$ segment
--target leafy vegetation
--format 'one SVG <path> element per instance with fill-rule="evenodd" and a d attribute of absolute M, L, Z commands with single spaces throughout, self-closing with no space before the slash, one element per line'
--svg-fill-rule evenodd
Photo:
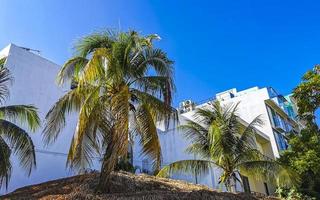
<path fill-rule="evenodd" d="M 235 185 L 238 180 L 242 185 L 241 174 L 253 176 L 259 180 L 263 179 L 272 182 L 278 181 L 278 183 L 289 184 L 296 180 L 294 174 L 288 169 L 277 162 L 265 156 L 257 150 L 255 135 L 256 131 L 256 126 L 260 126 L 262 122 L 258 116 L 249 124 L 247 125 L 236 115 L 237 105 L 221 106 L 219 102 L 215 101 L 203 109 L 198 109 L 195 111 L 194 120 L 188 120 L 186 124 L 180 127 L 184 132 L 186 137 L 190 140 L 191 144 L 185 151 L 196 155 L 200 158 L 196 160 L 183 160 L 175 162 L 163 168 L 158 174 L 158 176 L 168 176 L 176 172 L 187 172 L 194 173 L 198 175 L 204 174 L 214 166 L 218 167 L 223 171 L 219 178 L 219 182 L 225 185 L 228 191 L 235 191 Z"/>
<path fill-rule="evenodd" d="M 298 110 L 300 118 L 304 119 L 307 122 L 313 122 L 315 118 L 315 113 L 320 106 L 320 65 L 316 65 L 313 69 L 305 73 L 302 79 L 303 82 L 294 89 L 294 95 L 293 95 L 297 102 Z"/>
<path fill-rule="evenodd" d="M 114 169 L 120 157 L 127 157 L 128 149 L 134 135 L 138 135 L 143 149 L 142 153 L 149 156 L 153 161 L 153 166 L 155 170 L 159 169 L 161 162 L 161 149 L 155 123 L 162 120 L 167 126 L 171 120 L 177 120 L 176 110 L 171 107 L 172 95 L 175 89 L 173 81 L 173 63 L 162 50 L 153 46 L 153 41 L 159 39 L 158 35 L 141 36 L 136 31 L 120 32 L 108 31 L 87 36 L 81 39 L 75 47 L 75 56 L 66 62 L 58 74 L 58 81 L 60 85 L 73 83 L 73 89 L 68 92 L 56 102 L 46 116 L 46 122 L 43 137 L 45 144 L 50 144 L 54 142 L 65 125 L 67 115 L 71 113 L 78 113 L 77 127 L 73 136 L 66 165 L 74 169 L 86 168 L 92 164 L 92 158 L 97 155 L 103 157 L 99 189 L 103 190 L 107 188 L 110 174 Z"/>
<path fill-rule="evenodd" d="M 289 137 L 289 149 L 283 152 L 280 158 L 281 163 L 291 166 L 297 173 L 300 176 L 301 182 L 297 188 L 297 191 L 305 195 L 310 195 L 320 199 L 320 130 L 316 122 L 316 111 L 320 105 L 320 66 L 316 65 L 313 70 L 307 72 L 302 78 L 303 82 L 294 89 L 294 96 L 296 99 L 298 106 L 299 119 L 300 117 L 306 125 L 303 130 L 301 130 L 299 134 L 291 134 Z"/>
<path fill-rule="evenodd" d="M 296 187 L 288 188 L 278 187 L 276 191 L 276 193 L 281 199 L 286 200 L 316 200 L 316 198 L 315 197 L 311 197 L 307 195 L 303 194 L 298 191 Z"/>
<path fill-rule="evenodd" d="M 28 127 L 31 131 L 35 131 L 39 127 L 40 121 L 37 113 L 37 109 L 33 106 L 29 105 L 10 105 L 8 106 L 1 106 L 0 109 L 0 187 L 4 186 L 7 188 L 11 175 L 12 171 L 12 167 L 10 157 L 12 154 L 16 155 L 21 167 L 26 170 L 27 174 L 30 175 L 31 171 L 36 165 L 35 150 L 34 145 L 28 133 L 22 128 L 18 126 L 20 125 Z M 3 104 L 6 99 L 9 95 L 9 89 L 8 85 L 12 78 L 8 69 L 4 67 L 6 58 L 2 58 L 4 59 L 0 59 L 0 102 Z"/>

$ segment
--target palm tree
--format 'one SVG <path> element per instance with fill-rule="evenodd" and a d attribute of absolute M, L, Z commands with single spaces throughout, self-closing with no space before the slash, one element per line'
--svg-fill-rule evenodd
<path fill-rule="evenodd" d="M 259 180 L 266 180 L 271 181 L 278 180 L 284 183 L 290 182 L 294 178 L 290 171 L 273 160 L 265 156 L 257 150 L 255 137 L 256 127 L 262 124 L 261 118 L 257 117 L 248 125 L 244 125 L 244 122 L 236 115 L 237 105 L 233 106 L 229 105 L 222 107 L 218 101 L 209 104 L 207 108 L 195 110 L 194 120 L 187 120 L 186 124 L 180 127 L 188 140 L 189 138 L 192 144 L 185 150 L 189 153 L 197 155 L 200 159 L 192 160 L 183 160 L 175 162 L 161 169 L 158 175 L 162 177 L 169 176 L 176 172 L 190 172 L 196 175 L 207 173 L 210 168 L 215 167 L 222 169 L 222 173 L 219 179 L 219 183 L 223 183 L 228 191 L 235 191 L 235 185 L 238 180 L 242 186 L 241 174 L 251 175 Z"/>
<path fill-rule="evenodd" d="M 109 176 L 119 159 L 126 156 L 131 139 L 137 134 L 142 148 L 142 153 L 149 156 L 153 161 L 154 170 L 160 169 L 161 159 L 161 149 L 156 127 L 156 121 L 162 121 L 167 125 L 172 120 L 176 120 L 176 110 L 171 107 L 172 95 L 174 90 L 172 61 L 168 59 L 166 54 L 160 49 L 153 47 L 153 40 L 160 38 L 156 35 L 151 35 L 144 37 L 133 31 L 117 33 L 112 31 L 108 31 L 83 37 L 76 46 L 76 56 L 67 61 L 58 74 L 58 83 L 61 85 L 72 82 L 74 89 L 65 94 L 62 98 L 58 100 L 48 113 L 46 117 L 46 125 L 43 133 L 45 145 L 54 142 L 66 123 L 66 115 L 72 112 L 78 113 L 77 127 L 74 133 L 67 159 L 67 165 L 73 169 L 83 169 L 92 165 L 92 158 L 98 155 L 103 157 L 99 186 L 99 190 L 108 189 Z"/>
<path fill-rule="evenodd" d="M 18 125 L 27 126 L 31 131 L 35 131 L 39 126 L 40 120 L 37 114 L 37 110 L 34 106 L 28 105 L 11 105 L 9 106 L 4 106 L 0 107 L 0 187 L 4 186 L 7 188 L 11 176 L 12 168 L 10 157 L 12 153 L 17 156 L 19 162 L 21 167 L 26 170 L 29 176 L 31 172 L 36 165 L 35 150 L 34 145 L 29 134 L 22 128 Z M 0 97 L 1 103 L 4 103 L 4 100 L 8 97 L 9 93 L 8 83 L 12 80 L 9 70 L 4 66 L 5 64 L 6 58 L 2 58 L 0 61 Z"/>

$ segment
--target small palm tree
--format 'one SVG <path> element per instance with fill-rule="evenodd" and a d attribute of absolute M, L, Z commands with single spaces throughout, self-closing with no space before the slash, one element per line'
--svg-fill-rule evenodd
<path fill-rule="evenodd" d="M 153 40 L 159 38 L 156 34 L 144 37 L 133 31 L 118 33 L 108 31 L 84 37 L 76 46 L 76 56 L 67 61 L 58 74 L 58 84 L 73 83 L 74 89 L 65 94 L 51 109 L 46 117 L 46 124 L 43 134 L 45 143 L 49 144 L 55 141 L 65 124 L 67 114 L 73 112 L 78 113 L 78 121 L 68 154 L 67 165 L 74 169 L 81 169 L 91 166 L 93 157 L 97 155 L 103 157 L 99 186 L 99 190 L 105 190 L 108 185 L 109 177 L 119 159 L 126 157 L 131 139 L 137 134 L 143 149 L 142 153 L 152 157 L 155 171 L 160 168 L 161 160 L 161 149 L 155 123 L 162 120 L 167 124 L 171 119 L 175 119 L 176 111 L 171 106 L 172 94 L 174 90 L 172 61 L 168 59 L 165 53 L 161 50 L 153 47 Z"/>
<path fill-rule="evenodd" d="M 157 176 L 169 176 L 173 173 L 178 172 L 191 172 L 197 175 L 205 173 L 214 166 L 222 169 L 222 173 L 219 179 L 219 183 L 223 183 L 228 191 L 235 191 L 236 182 L 239 181 L 242 186 L 241 174 L 250 175 L 258 179 L 262 179 L 270 181 L 280 180 L 284 183 L 289 183 L 294 177 L 289 170 L 263 155 L 257 150 L 255 137 L 256 127 L 262 124 L 261 118 L 257 117 L 248 125 L 244 125 L 244 122 L 236 114 L 237 105 L 233 106 L 231 105 L 222 107 L 218 101 L 208 104 L 208 108 L 196 110 L 194 120 L 188 120 L 186 124 L 181 126 L 181 128 L 187 138 L 191 140 L 191 144 L 185 151 L 196 155 L 201 159 L 195 160 L 183 160 L 175 162 L 161 169 Z"/>
<path fill-rule="evenodd" d="M 16 124 L 27 126 L 31 131 L 35 131 L 39 126 L 40 120 L 37 114 L 37 110 L 34 106 L 28 105 L 12 105 L 8 106 L 4 106 L 0 107 L 0 187 L 4 186 L 7 188 L 9 181 L 11 176 L 12 168 L 10 157 L 12 153 L 16 155 L 20 163 L 20 166 L 26 170 L 29 176 L 34 167 L 36 166 L 35 150 L 34 145 L 28 133 L 23 129 Z M 6 58 L 2 58 L 0 61 L 0 95 L 1 102 L 2 104 L 9 94 L 8 84 L 12 79 L 8 69 L 4 67 Z"/>

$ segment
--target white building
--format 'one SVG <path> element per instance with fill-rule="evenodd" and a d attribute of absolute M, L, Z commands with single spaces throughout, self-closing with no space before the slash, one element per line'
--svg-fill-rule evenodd
<path fill-rule="evenodd" d="M 256 135 L 257 147 L 263 154 L 271 158 L 279 157 L 279 152 L 287 148 L 286 133 L 294 130 L 299 131 L 299 126 L 295 119 L 296 108 L 289 96 L 285 98 L 270 87 L 260 88 L 254 87 L 249 89 L 237 92 L 235 88 L 216 94 L 215 97 L 206 102 L 197 105 L 190 100 L 180 103 L 180 125 L 185 123 L 185 119 L 193 120 L 193 116 L 195 108 L 203 108 L 207 106 L 207 103 L 213 100 L 219 100 L 222 105 L 239 103 L 238 108 L 237 115 L 247 123 L 250 123 L 255 117 L 260 116 L 264 123 L 261 127 L 255 127 L 259 130 Z M 190 141 L 186 140 L 176 125 L 165 129 L 164 126 L 159 126 L 161 142 L 161 146 L 163 154 L 163 166 L 179 160 L 189 159 L 193 159 L 196 155 L 191 155 L 183 151 L 189 146 Z M 187 176 L 179 175 L 174 175 L 174 178 L 185 180 L 196 183 L 204 184 L 217 189 L 223 187 L 218 184 L 219 173 L 219 169 L 214 169 L 203 177 L 195 177 L 191 175 Z M 274 192 L 274 187 L 270 184 L 255 180 L 251 177 L 248 177 L 249 191 L 267 194 Z M 147 158 L 135 154 L 134 165 L 142 168 L 142 171 L 151 171 L 151 166 Z M 139 152 L 140 148 L 137 144 L 134 151 Z"/>
<path fill-rule="evenodd" d="M 266 155 L 270 157 L 278 157 L 281 150 L 286 148 L 285 137 L 285 132 L 298 127 L 294 119 L 295 108 L 288 96 L 288 100 L 282 96 L 277 94 L 272 88 L 260 88 L 255 87 L 250 89 L 238 92 L 234 89 L 217 94 L 215 98 L 219 100 L 223 104 L 240 102 L 238 109 L 238 114 L 244 121 L 249 122 L 259 115 L 261 115 L 265 122 L 264 126 L 258 128 L 260 132 L 256 136 L 259 149 Z M 15 80 L 10 89 L 10 97 L 6 104 L 32 104 L 38 107 L 40 116 L 43 121 L 46 114 L 52 106 L 69 88 L 60 88 L 55 83 L 56 76 L 60 68 L 60 66 L 40 56 L 25 48 L 10 44 L 0 52 L 0 58 L 7 57 L 6 65 L 11 72 Z M 72 175 L 74 174 L 65 167 L 66 160 L 66 156 L 76 124 L 76 116 L 72 116 L 67 120 L 67 125 L 54 145 L 45 148 L 42 142 L 41 129 L 31 135 L 37 150 L 36 154 L 37 162 L 37 169 L 33 171 L 30 177 L 27 177 L 16 163 L 14 162 L 12 177 L 7 191 L 1 192 L 8 192 L 20 187 Z M 167 129 L 159 125 L 159 129 L 163 159 L 163 164 L 165 165 L 178 160 L 194 158 L 194 155 L 190 155 L 183 152 L 189 143 L 177 130 L 175 125 Z M 211 187 L 219 188 L 218 181 L 219 170 L 215 169 L 204 177 L 182 176 L 182 175 L 175 177 L 177 178 L 197 183 L 205 184 Z M 134 166 L 139 166 L 142 171 L 150 171 L 151 167 L 151 163 L 145 158 L 139 156 L 140 149 L 138 145 L 135 145 L 133 162 Z M 195 106 L 190 102 L 185 102 L 181 108 L 180 120 L 180 124 L 183 124 L 185 119 L 192 119 L 193 110 L 197 107 L 206 106 L 206 103 Z M 264 183 L 259 183 L 249 178 L 250 189 L 257 192 L 266 193 L 266 188 Z M 100 163 L 96 160 L 93 168 L 99 169 Z"/>

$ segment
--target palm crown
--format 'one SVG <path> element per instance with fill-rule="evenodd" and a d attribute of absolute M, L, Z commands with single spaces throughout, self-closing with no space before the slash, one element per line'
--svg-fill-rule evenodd
<path fill-rule="evenodd" d="M 198 174 L 206 173 L 210 168 L 215 166 L 222 169 L 222 173 L 219 179 L 219 183 L 223 183 L 229 191 L 234 190 L 236 181 L 242 183 L 240 174 L 250 175 L 258 179 L 263 179 L 269 181 L 273 181 L 277 180 L 283 183 L 288 183 L 294 179 L 293 175 L 290 171 L 273 160 L 265 156 L 257 150 L 255 137 L 256 127 L 262 124 L 260 117 L 256 117 L 250 124 L 246 125 L 236 114 L 237 105 L 233 106 L 231 105 L 222 107 L 218 101 L 213 102 L 208 105 L 208 108 L 195 110 L 194 120 L 187 120 L 186 124 L 180 127 L 187 138 L 191 140 L 191 144 L 185 151 L 196 155 L 200 158 L 197 160 L 184 160 L 175 162 L 163 168 L 158 174 L 158 176 L 167 176 L 178 171 L 185 172 L 190 172 Z"/>
<path fill-rule="evenodd" d="M 92 165 L 92 157 L 96 155 L 103 155 L 100 186 L 105 186 L 108 180 L 108 176 L 113 169 L 119 157 L 126 156 L 130 140 L 137 133 L 144 153 L 154 160 L 154 169 L 159 169 L 161 161 L 161 149 L 155 123 L 157 121 L 165 121 L 167 125 L 172 117 L 176 120 L 176 111 L 171 107 L 172 95 L 174 90 L 172 61 L 168 59 L 165 53 L 161 50 L 153 47 L 153 40 L 159 38 L 156 34 L 144 37 L 133 31 L 120 33 L 116 33 L 112 31 L 108 31 L 82 38 L 76 46 L 76 56 L 67 61 L 58 74 L 58 83 L 63 84 L 72 81 L 75 87 L 62 97 L 52 108 L 46 116 L 46 126 L 43 133 L 45 144 L 53 143 L 65 124 L 67 113 L 78 112 L 78 122 L 69 151 L 67 164 L 71 167 L 80 169 Z"/>
<path fill-rule="evenodd" d="M 20 164 L 20 166 L 26 170 L 28 175 L 30 175 L 32 169 L 36 166 L 35 149 L 34 145 L 31 138 L 25 130 L 17 125 L 27 126 L 31 131 L 35 131 L 39 127 L 40 121 L 35 107 L 30 105 L 12 105 L 8 106 L 1 106 L 0 109 L 0 186 L 4 186 L 7 187 L 11 176 L 12 168 L 10 157 L 12 153 L 16 155 Z M 8 69 L 4 67 L 6 58 L 2 58 L 4 59 L 0 59 L 0 95 L 1 102 L 2 104 L 9 94 L 8 84 L 12 79 Z"/>

